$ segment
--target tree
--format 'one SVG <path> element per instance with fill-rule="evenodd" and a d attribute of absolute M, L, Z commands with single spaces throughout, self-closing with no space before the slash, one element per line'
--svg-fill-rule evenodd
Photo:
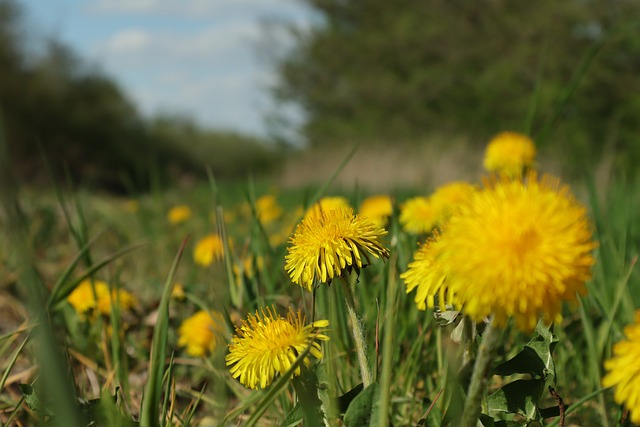
<path fill-rule="evenodd" d="M 640 13 L 640 3 L 629 0 L 584 0 L 523 2 L 519 0 L 401 0 L 392 2 L 381 0 L 304 0 L 318 16 L 318 24 L 306 30 L 292 27 L 296 47 L 284 57 L 276 59 L 280 80 L 274 90 L 275 99 L 283 103 L 292 102 L 302 107 L 307 117 L 303 132 L 309 141 L 316 144 L 353 138 L 376 140 L 417 139 L 434 131 L 449 131 L 466 133 L 481 140 L 500 130 L 511 129 L 537 134 L 544 129 L 563 105 L 562 113 L 554 128 L 558 135 L 578 135 L 582 139 L 590 137 L 585 146 L 602 148 L 606 135 L 616 126 L 625 128 L 625 133 L 637 135 L 640 125 L 630 119 L 639 113 L 640 103 L 623 88 L 638 85 L 640 49 L 638 27 L 628 26 Z M 566 105 L 560 102 L 585 55 L 594 44 L 604 44 Z M 537 105 L 534 121 L 527 120 L 535 93 Z"/>

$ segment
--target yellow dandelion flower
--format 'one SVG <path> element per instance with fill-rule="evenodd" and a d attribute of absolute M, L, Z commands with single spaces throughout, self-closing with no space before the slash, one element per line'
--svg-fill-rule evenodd
<path fill-rule="evenodd" d="M 184 286 L 180 283 L 175 283 L 172 290 L 171 295 L 172 298 L 178 301 L 183 301 L 187 298 L 186 297 Z"/>
<path fill-rule="evenodd" d="M 619 404 L 623 404 L 630 412 L 631 421 L 636 425 L 640 425 L 640 309 L 635 314 L 635 323 L 624 328 L 625 339 L 616 343 L 613 348 L 613 356 L 605 362 L 604 366 L 607 373 L 602 381 L 603 387 L 615 387 L 614 399 Z"/>
<path fill-rule="evenodd" d="M 361 216 L 368 219 L 376 225 L 380 227 L 385 227 L 388 221 L 388 218 L 392 215 L 393 207 L 392 199 L 386 195 L 375 195 L 367 198 L 362 201 L 359 212 Z"/>
<path fill-rule="evenodd" d="M 322 359 L 323 355 L 319 341 L 325 341 L 330 338 L 320 332 L 330 324 L 327 320 L 319 320 L 305 326 L 305 319 L 299 310 L 295 313 L 290 307 L 286 319 L 276 314 L 268 307 L 248 316 L 236 330 L 229 347 L 229 353 L 226 357 L 226 363 L 233 377 L 239 379 L 240 383 L 251 389 L 264 388 L 271 384 L 277 375 L 286 373 L 299 356 L 310 346 L 309 354 L 318 359 Z M 310 357 L 306 356 L 303 362 L 307 368 L 311 365 Z M 294 376 L 300 375 L 301 370 L 299 365 L 294 372 Z"/>
<path fill-rule="evenodd" d="M 437 223 L 438 217 L 438 211 L 430 199 L 426 197 L 419 196 L 407 200 L 400 206 L 400 215 L 399 220 L 403 228 L 407 233 L 418 234 L 430 233 Z"/>
<path fill-rule="evenodd" d="M 304 217 L 307 217 L 313 215 L 318 215 L 322 212 L 325 212 L 341 208 L 345 208 L 350 207 L 348 200 L 346 198 L 339 196 L 333 196 L 329 197 L 323 197 L 317 202 L 309 208 Z"/>
<path fill-rule="evenodd" d="M 424 310 L 427 308 L 433 308 L 435 304 L 435 296 L 438 296 L 439 307 L 443 312 L 448 304 L 454 304 L 454 296 L 450 289 L 446 288 L 444 275 L 437 260 L 438 252 L 439 248 L 437 244 L 439 234 L 436 232 L 415 252 L 413 260 L 408 266 L 408 270 L 400 275 L 406 285 L 406 292 L 409 293 L 417 287 L 417 291 L 414 300 L 419 310 Z"/>
<path fill-rule="evenodd" d="M 261 271 L 264 265 L 264 260 L 262 256 L 255 257 L 251 253 L 236 261 L 233 266 L 233 270 L 236 276 L 237 281 L 240 283 L 243 278 L 245 277 L 250 279 L 254 277 L 256 270 Z M 256 267 L 254 269 L 254 262 Z"/>
<path fill-rule="evenodd" d="M 224 245 L 222 239 L 216 234 L 211 234 L 197 241 L 193 254 L 194 260 L 197 264 L 207 267 L 212 264 L 215 260 L 221 260 L 224 255 Z"/>
<path fill-rule="evenodd" d="M 98 296 L 97 309 L 100 314 L 109 315 L 111 311 L 112 304 L 116 301 L 120 310 L 127 310 L 133 308 L 137 301 L 134 295 L 123 289 L 119 289 L 111 292 L 102 293 Z"/>
<path fill-rule="evenodd" d="M 91 280 L 88 279 L 81 282 L 67 298 L 67 300 L 74 308 L 78 314 L 85 316 L 96 312 L 105 315 L 109 315 L 111 311 L 112 302 L 117 301 L 120 308 L 126 310 L 132 308 L 136 303 L 136 299 L 134 295 L 127 291 L 122 289 L 118 290 L 117 295 L 115 290 L 109 292 L 109 285 L 105 282 L 98 280 L 93 280 L 93 286 Z"/>
<path fill-rule="evenodd" d="M 370 264 L 369 254 L 376 258 L 389 256 L 389 250 L 382 245 L 381 238 L 388 232 L 381 228 L 353 213 L 352 208 L 340 208 L 313 215 L 303 219 L 297 227 L 290 240 L 291 244 L 285 257 L 285 269 L 293 282 L 311 291 L 315 280 L 325 283 L 333 278 L 341 275 L 345 269 L 349 270 L 353 268 L 358 269 Z"/>
<path fill-rule="evenodd" d="M 187 354 L 194 357 L 202 357 L 215 351 L 224 340 L 223 336 L 224 328 L 224 318 L 219 312 L 202 310 L 197 312 L 182 322 L 178 330 L 178 347 L 185 347 Z"/>
<path fill-rule="evenodd" d="M 484 167 L 487 171 L 505 175 L 511 177 L 521 176 L 525 168 L 529 168 L 533 166 L 536 155 L 536 148 L 533 141 L 527 136 L 516 132 L 502 132 L 495 136 L 489 143 L 486 149 L 484 159 Z"/>
<path fill-rule="evenodd" d="M 190 207 L 183 205 L 179 205 L 170 209 L 167 215 L 167 218 L 170 223 L 176 225 L 184 222 L 190 218 L 192 214 Z"/>
<path fill-rule="evenodd" d="M 261 224 L 266 225 L 271 223 L 275 221 L 282 216 L 283 210 L 279 205 L 275 196 L 271 195 L 265 195 L 260 197 L 256 200 L 255 205 L 258 220 Z"/>
<path fill-rule="evenodd" d="M 513 317 L 518 328 L 527 331 L 534 329 L 540 315 L 547 323 L 560 319 L 562 301 L 575 301 L 577 293 L 586 293 L 585 281 L 589 279 L 594 259 L 591 252 L 595 247 L 586 210 L 571 194 L 567 186 L 561 186 L 559 180 L 546 175 L 539 179 L 532 171 L 524 181 L 503 178 L 487 185 L 486 189 L 474 193 L 448 221 L 439 239 L 437 259 L 447 281 L 447 285 L 461 304 L 466 314 L 478 321 L 493 314 L 498 325 L 504 325 L 508 318 Z"/>
<path fill-rule="evenodd" d="M 438 187 L 435 191 L 429 198 L 435 213 L 435 219 L 434 223 L 438 225 L 444 223 L 450 216 L 455 208 L 468 199 L 471 194 L 477 189 L 474 186 L 468 183 L 459 181 L 455 181 Z"/>

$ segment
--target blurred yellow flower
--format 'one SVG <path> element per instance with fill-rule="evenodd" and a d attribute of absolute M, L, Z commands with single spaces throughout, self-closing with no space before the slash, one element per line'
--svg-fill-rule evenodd
<path fill-rule="evenodd" d="M 204 266 L 208 266 L 217 260 L 222 260 L 224 253 L 224 244 L 221 238 L 216 234 L 211 234 L 197 241 L 193 254 L 194 260 L 197 264 Z"/>
<path fill-rule="evenodd" d="M 117 294 L 115 290 L 109 291 L 109 285 L 105 282 L 98 280 L 93 280 L 93 287 L 91 280 L 88 279 L 81 282 L 71 293 L 66 299 L 73 307 L 77 313 L 83 316 L 98 314 L 109 315 L 110 313 L 113 300 L 117 301 L 121 310 L 126 310 L 132 308 L 136 303 L 136 299 L 132 294 L 125 290 L 119 289 Z"/>
<path fill-rule="evenodd" d="M 315 280 L 325 283 L 335 277 L 342 275 L 344 270 L 359 269 L 370 264 L 369 254 L 377 258 L 389 256 L 389 250 L 383 246 L 381 239 L 388 232 L 381 228 L 353 213 L 352 208 L 341 208 L 327 211 L 321 211 L 316 215 L 308 216 L 301 221 L 290 240 L 290 245 L 285 260 L 285 269 L 293 282 L 311 291 Z"/>
<path fill-rule="evenodd" d="M 540 179 L 531 171 L 524 181 L 503 178 L 487 184 L 487 188 L 473 193 L 467 202 L 462 204 L 446 224 L 439 238 L 433 243 L 434 259 L 427 257 L 428 262 L 437 264 L 442 276 L 424 280 L 434 281 L 423 285 L 433 290 L 439 289 L 438 282 L 446 278 L 446 286 L 467 315 L 477 321 L 492 315 L 499 326 L 503 326 L 509 318 L 513 317 L 518 328 L 525 331 L 533 330 L 540 316 L 548 323 L 559 320 L 563 301 L 575 301 L 577 293 L 586 293 L 585 281 L 589 279 L 594 259 L 591 253 L 595 247 L 586 210 L 571 194 L 567 186 L 561 186 L 557 179 L 545 175 Z"/>
<path fill-rule="evenodd" d="M 472 193 L 477 190 L 474 186 L 468 183 L 459 181 L 455 181 L 443 185 L 437 188 L 433 194 L 429 198 L 435 212 L 435 224 L 440 225 L 445 222 L 450 216 L 455 208 L 468 199 Z"/>
<path fill-rule="evenodd" d="M 486 149 L 484 159 L 484 167 L 487 171 L 512 177 L 522 176 L 524 170 L 533 166 L 536 155 L 536 148 L 533 141 L 527 136 L 519 133 L 506 131 L 498 134 L 490 141 Z"/>
<path fill-rule="evenodd" d="M 202 310 L 197 312 L 182 322 L 178 330 L 178 347 L 186 347 L 186 353 L 191 356 L 196 357 L 202 357 L 215 351 L 224 340 L 224 318 L 220 313 L 213 311 L 206 311 Z"/>
<path fill-rule="evenodd" d="M 183 205 L 179 205 L 170 209 L 167 215 L 167 218 L 170 223 L 176 225 L 184 222 L 190 218 L 192 214 L 190 207 Z"/>
<path fill-rule="evenodd" d="M 417 291 L 414 300 L 418 309 L 423 311 L 427 308 L 433 308 L 435 304 L 435 296 L 438 296 L 438 303 L 441 311 L 445 310 L 447 304 L 454 305 L 454 296 L 450 290 L 446 288 L 445 278 L 437 259 L 437 252 L 438 248 L 436 244 L 439 235 L 436 231 L 433 236 L 428 238 L 426 242 L 415 252 L 413 260 L 408 266 L 408 270 L 403 273 L 399 276 L 405 281 L 406 287 L 406 292 L 409 293 L 417 287 Z"/>
<path fill-rule="evenodd" d="M 616 343 L 613 348 L 613 354 L 611 358 L 604 362 L 604 366 L 607 373 L 602 382 L 603 387 L 615 387 L 614 399 L 617 403 L 625 406 L 630 412 L 630 418 L 633 424 L 640 425 L 640 310 L 635 312 L 635 323 L 624 328 L 625 339 Z"/>
<path fill-rule="evenodd" d="M 407 200 L 401 205 L 399 221 L 405 231 L 412 234 L 429 234 L 435 226 L 438 219 L 438 213 L 436 208 L 429 198 L 418 196 Z"/>
<path fill-rule="evenodd" d="M 239 284 L 244 277 L 245 277 L 250 279 L 254 277 L 257 267 L 257 271 L 261 271 L 264 265 L 264 260 L 262 256 L 255 257 L 250 253 L 238 260 L 234 264 L 233 269 Z M 254 269 L 254 262 L 256 267 Z"/>
<path fill-rule="evenodd" d="M 279 205 L 274 195 L 265 195 L 258 198 L 255 205 L 258 220 L 261 224 L 266 225 L 271 223 L 281 217 L 283 210 Z"/>
<path fill-rule="evenodd" d="M 172 290 L 171 297 L 176 300 L 181 301 L 185 300 L 186 296 L 185 292 L 184 287 L 181 283 L 175 283 Z"/>
<path fill-rule="evenodd" d="M 229 353 L 226 357 L 226 363 L 233 377 L 238 379 L 244 386 L 253 389 L 264 388 L 271 384 L 276 376 L 286 373 L 299 356 L 310 346 L 309 354 L 318 360 L 323 358 L 320 342 L 330 339 L 320 332 L 330 324 L 327 320 L 319 320 L 305 326 L 305 318 L 299 310 L 295 313 L 290 307 L 286 318 L 277 315 L 274 310 L 267 308 L 250 315 L 237 329 L 229 348 Z M 303 363 L 307 368 L 311 365 L 310 357 L 306 356 Z M 294 376 L 300 375 L 301 369 L 299 365 L 294 372 Z"/>
<path fill-rule="evenodd" d="M 323 197 L 317 202 L 309 208 L 305 214 L 305 218 L 313 215 L 317 216 L 324 212 L 325 212 L 341 208 L 345 208 L 350 207 L 348 200 L 346 198 L 339 196 L 333 196 L 329 197 Z"/>
<path fill-rule="evenodd" d="M 132 200 L 127 200 L 124 205 L 124 209 L 129 212 L 132 213 L 137 213 L 139 210 L 139 202 L 136 200 L 130 199 Z"/>
<path fill-rule="evenodd" d="M 376 195 L 365 198 L 361 203 L 359 212 L 362 217 L 368 219 L 376 225 L 380 227 L 385 227 L 393 211 L 393 205 L 391 197 L 387 195 Z"/>

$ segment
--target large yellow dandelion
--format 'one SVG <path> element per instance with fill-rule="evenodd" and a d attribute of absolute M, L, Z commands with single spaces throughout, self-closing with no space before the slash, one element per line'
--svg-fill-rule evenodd
<path fill-rule="evenodd" d="M 279 316 L 272 309 L 268 308 L 254 314 L 249 314 L 248 318 L 238 327 L 229 347 L 229 353 L 226 357 L 226 362 L 233 377 L 238 379 L 245 386 L 252 389 L 264 388 L 271 384 L 277 375 L 286 373 L 291 367 L 298 357 L 310 347 L 309 354 L 318 360 L 323 357 L 320 341 L 325 341 L 330 338 L 320 332 L 330 324 L 327 320 L 319 320 L 305 326 L 305 319 L 299 310 L 296 314 L 290 307 L 286 318 Z M 302 363 L 308 367 L 312 364 L 307 355 Z M 299 365 L 294 372 L 294 376 L 300 375 L 301 370 Z"/>
<path fill-rule="evenodd" d="M 309 216 L 303 219 L 299 224 L 290 240 L 290 244 L 285 260 L 285 269 L 288 273 L 293 283 L 301 285 L 311 291 L 315 280 L 325 283 L 335 277 L 341 276 L 344 270 L 352 268 L 359 269 L 370 264 L 369 254 L 376 258 L 389 256 L 389 250 L 383 246 L 381 239 L 388 232 L 381 228 L 353 213 L 352 208 L 340 208 Z"/>
<path fill-rule="evenodd" d="M 176 225 L 184 222 L 188 220 L 191 216 L 192 212 L 189 206 L 183 205 L 179 205 L 170 209 L 167 215 L 167 218 L 170 223 Z"/>
<path fill-rule="evenodd" d="M 602 382 L 604 387 L 615 387 L 614 399 L 617 403 L 625 405 L 630 412 L 631 421 L 636 425 L 640 425 L 640 310 L 635 312 L 635 323 L 626 327 L 624 331 L 626 339 L 615 344 L 613 348 L 613 356 L 608 360 L 604 364 L 607 373 Z"/>
<path fill-rule="evenodd" d="M 511 132 L 507 131 L 498 134 L 490 141 L 485 151 L 484 164 L 484 168 L 488 171 L 512 177 L 521 176 L 525 168 L 529 168 L 533 166 L 536 154 L 536 148 L 533 141 L 527 136 L 516 132 Z"/>
<path fill-rule="evenodd" d="M 527 331 L 532 330 L 541 316 L 548 323 L 557 320 L 561 313 L 561 306 L 564 301 L 575 301 L 577 293 L 585 293 L 585 281 L 590 278 L 590 270 L 594 260 L 591 253 L 595 246 L 585 208 L 571 195 L 567 186 L 561 186 L 557 179 L 547 176 L 539 180 L 535 173 L 530 173 L 524 181 L 504 179 L 488 184 L 486 189 L 474 193 L 448 221 L 437 243 L 436 261 L 446 281 L 446 285 L 466 314 L 478 321 L 493 314 L 498 326 L 504 325 L 508 318 L 514 317 L 517 328 Z M 430 289 L 440 289 L 432 284 Z"/>
<path fill-rule="evenodd" d="M 195 263 L 204 266 L 208 266 L 213 263 L 213 261 L 222 259 L 224 255 L 224 244 L 221 238 L 216 234 L 211 234 L 199 240 L 196 244 L 193 255 Z"/>
<path fill-rule="evenodd" d="M 215 351 L 224 340 L 223 336 L 224 330 L 224 319 L 220 313 L 213 311 L 200 310 L 182 322 L 178 330 L 178 346 L 184 347 L 188 355 L 195 357 L 202 357 Z"/>
<path fill-rule="evenodd" d="M 359 211 L 360 215 L 380 227 L 385 227 L 389 218 L 393 212 L 393 205 L 391 197 L 387 195 L 376 195 L 365 198 L 361 203 Z"/>
<path fill-rule="evenodd" d="M 399 221 L 405 231 L 412 234 L 427 234 L 431 232 L 439 220 L 437 207 L 431 201 L 428 197 L 418 196 L 407 200 L 401 205 Z"/>

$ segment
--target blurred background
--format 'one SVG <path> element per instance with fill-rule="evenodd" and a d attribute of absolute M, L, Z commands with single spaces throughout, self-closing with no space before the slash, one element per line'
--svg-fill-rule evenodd
<path fill-rule="evenodd" d="M 205 180 L 208 168 L 217 179 L 245 179 L 248 175 L 266 177 L 285 187 L 325 180 L 355 144 L 359 148 L 340 179 L 374 187 L 432 185 L 481 173 L 477 158 L 491 137 L 504 129 L 525 132 L 535 139 L 546 167 L 569 178 L 587 174 L 607 176 L 612 172 L 634 176 L 640 157 L 640 2 L 629 0 L 504 1 L 324 0 L 0 0 L 0 113 L 12 163 L 21 182 L 38 186 L 62 179 L 93 188 L 125 194 L 149 191 L 150 186 L 169 187 Z"/>

